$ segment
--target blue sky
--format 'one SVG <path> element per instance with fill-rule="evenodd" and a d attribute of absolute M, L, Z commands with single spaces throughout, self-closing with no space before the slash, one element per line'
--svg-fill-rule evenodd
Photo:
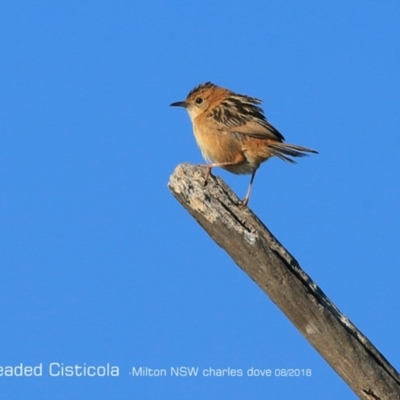
<path fill-rule="evenodd" d="M 42 366 L 42 376 L 0 377 L 0 397 L 10 399 L 256 399 L 354 399 L 354 394 L 256 285 L 232 261 L 187 214 L 168 191 L 167 182 L 176 165 L 182 162 L 202 163 L 185 111 L 168 107 L 171 102 L 182 100 L 196 84 L 209 81 L 264 100 L 263 106 L 267 116 L 289 142 L 318 149 L 320 155 L 301 160 L 294 166 L 273 159 L 262 166 L 256 178 L 250 206 L 335 304 L 373 343 L 396 368 L 400 366 L 399 279 L 398 233 L 400 228 L 399 196 L 400 98 L 400 4 L 396 1 L 372 2 L 262 1 L 258 2 L 99 1 L 77 2 L 3 2 L 0 7 L 1 144 L 0 149 L 0 320 L 1 366 Z M 118 366 L 119 377 L 50 377 L 49 364 L 69 366 Z M 129 372 L 142 366 L 156 369 L 184 366 L 200 368 L 198 377 L 132 377 Z M 311 369 L 312 377 L 247 377 L 247 369 Z M 216 170 L 241 197 L 245 194 L 249 178 Z M 242 369 L 243 377 L 203 377 L 200 372 L 206 369 Z"/>

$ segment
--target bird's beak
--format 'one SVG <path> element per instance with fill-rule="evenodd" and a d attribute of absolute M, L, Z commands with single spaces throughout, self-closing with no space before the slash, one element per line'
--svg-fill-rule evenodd
<path fill-rule="evenodd" d="M 175 106 L 182 107 L 186 108 L 187 106 L 186 102 L 184 101 L 177 101 L 179 102 L 175 102 L 169 105 L 171 106 Z"/>

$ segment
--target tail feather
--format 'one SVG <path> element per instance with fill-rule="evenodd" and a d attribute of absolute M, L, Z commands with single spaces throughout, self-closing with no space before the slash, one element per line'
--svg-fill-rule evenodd
<path fill-rule="evenodd" d="M 311 153 L 318 154 L 318 152 L 314 150 L 304 147 L 281 142 L 276 142 L 269 144 L 269 148 L 273 155 L 285 161 L 292 163 L 296 163 L 296 161 L 289 157 L 304 157 L 310 155 L 306 153 Z"/>

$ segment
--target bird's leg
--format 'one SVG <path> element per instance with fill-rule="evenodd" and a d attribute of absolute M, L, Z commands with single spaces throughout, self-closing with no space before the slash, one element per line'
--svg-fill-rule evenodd
<path fill-rule="evenodd" d="M 244 159 L 243 155 L 239 154 L 234 161 L 216 163 L 204 164 L 199 164 L 200 168 L 201 167 L 207 168 L 206 174 L 204 182 L 204 186 L 206 186 L 207 182 L 208 179 L 211 173 L 212 168 L 217 167 L 222 167 L 231 165 L 235 165 L 239 164 L 244 161 Z"/>
<path fill-rule="evenodd" d="M 257 169 L 252 173 L 252 174 L 249 186 L 245 197 L 241 203 L 241 207 L 243 207 L 247 206 L 249 199 L 253 183 L 254 179 Z"/>
<path fill-rule="evenodd" d="M 206 173 L 204 181 L 203 186 L 206 186 L 207 182 L 208 179 L 211 173 L 212 167 L 213 166 L 207 165 L 201 165 L 207 168 L 206 171 Z"/>

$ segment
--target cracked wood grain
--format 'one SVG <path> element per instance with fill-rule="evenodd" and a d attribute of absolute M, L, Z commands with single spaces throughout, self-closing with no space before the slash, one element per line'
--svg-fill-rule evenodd
<path fill-rule="evenodd" d="M 175 170 L 168 184 L 170 190 L 176 198 L 205 230 L 215 242 L 227 252 L 238 266 L 260 287 L 291 321 L 308 341 L 346 382 L 360 399 L 370 399 L 395 400 L 400 399 L 400 375 L 373 345 L 330 300 L 303 270 L 294 258 L 279 242 L 250 209 L 240 207 L 238 198 L 220 177 L 211 176 L 204 187 L 204 169 L 190 164 L 181 164 Z"/>

